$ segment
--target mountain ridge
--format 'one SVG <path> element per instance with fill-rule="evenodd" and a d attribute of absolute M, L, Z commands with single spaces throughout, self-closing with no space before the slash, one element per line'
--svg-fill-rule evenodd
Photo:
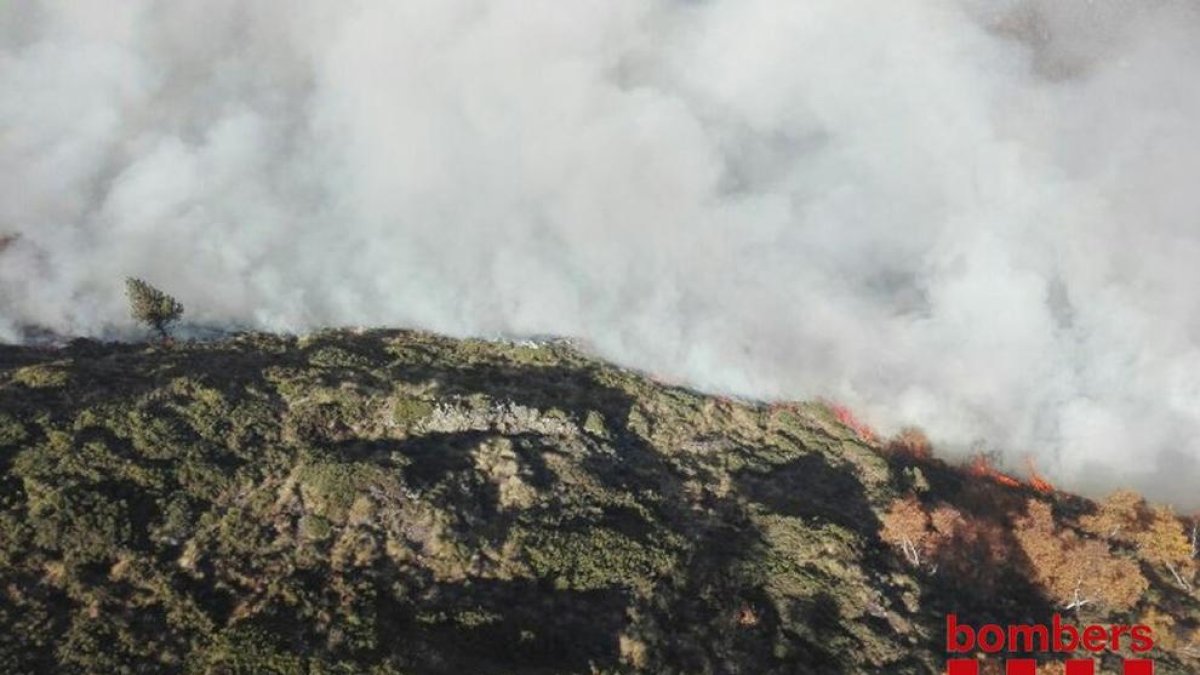
<path fill-rule="evenodd" d="M 1166 627 L 1156 654 L 1161 672 L 1191 672 L 1188 636 L 1200 623 L 1193 595 L 1176 589 L 1148 548 L 1089 533 L 1087 523 L 1104 509 L 1085 498 L 1009 485 L 934 458 L 910 436 L 909 444 L 872 440 L 825 403 L 768 404 L 703 395 L 597 359 L 562 341 L 457 340 L 412 330 L 336 330 L 295 337 L 255 333 L 169 346 L 73 341 L 62 348 L 0 346 L 0 589 L 0 666 L 12 672 L 708 672 L 941 672 L 945 655 L 944 617 L 951 612 L 978 623 L 1045 622 L 1062 607 L 1050 563 L 1059 552 L 1034 549 L 1032 532 L 1070 552 L 1104 546 L 1098 564 L 1147 580 L 1132 606 L 1098 595 L 1079 621 L 1133 622 L 1153 612 Z M 1034 522 L 1032 503 L 1046 505 L 1050 520 Z"/>

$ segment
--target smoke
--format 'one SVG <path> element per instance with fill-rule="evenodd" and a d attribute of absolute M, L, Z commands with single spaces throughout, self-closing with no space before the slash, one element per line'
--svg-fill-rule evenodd
<path fill-rule="evenodd" d="M 417 326 L 455 334 L 556 334 L 582 337 L 607 357 L 712 390 L 765 398 L 834 397 L 885 429 L 919 423 L 945 448 L 996 448 L 1014 464 L 1033 453 L 1042 472 L 1077 489 L 1135 486 L 1153 498 L 1193 503 L 1200 472 L 1200 198 L 1200 11 L 1184 0 L 803 0 L 350 0 L 9 1 L 0 13 L 0 235 L 17 235 L 0 248 L 0 338 L 16 341 L 29 326 L 98 336 L 132 330 L 121 289 L 125 275 L 145 277 L 182 299 L 193 321 L 284 330 L 348 324 Z"/>

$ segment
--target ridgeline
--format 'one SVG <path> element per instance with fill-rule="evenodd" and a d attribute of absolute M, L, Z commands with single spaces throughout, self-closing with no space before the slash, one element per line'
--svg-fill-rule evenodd
<path fill-rule="evenodd" d="M 1054 578 L 1022 529 L 1100 547 L 1141 579 L 1130 602 L 1100 596 L 1070 616 L 1088 623 L 1155 621 L 1159 673 L 1194 672 L 1189 637 L 1198 624 L 1197 602 L 1144 547 L 1089 534 L 1083 523 L 1099 511 L 1086 499 L 997 484 L 931 458 L 865 440 L 823 404 L 767 405 L 722 399 L 663 384 L 585 355 L 566 342 L 518 343 L 457 340 L 405 331 L 331 331 L 300 338 L 247 334 L 210 342 L 154 346 L 76 341 L 62 348 L 0 346 L 0 672 L 374 673 L 938 673 L 944 668 L 946 613 L 974 623 L 1046 622 L 1062 605 Z M 898 503 L 916 508 L 917 528 L 908 533 Z M 1033 523 L 1029 504 L 1048 504 L 1051 521 Z"/>

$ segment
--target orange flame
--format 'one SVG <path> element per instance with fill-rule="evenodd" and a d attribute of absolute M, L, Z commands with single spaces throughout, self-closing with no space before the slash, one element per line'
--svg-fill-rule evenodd
<path fill-rule="evenodd" d="M 1032 457 L 1027 457 L 1027 461 L 1029 474 L 1028 483 L 1033 490 L 1046 494 L 1055 492 L 1055 486 L 1037 472 L 1034 461 Z"/>
<path fill-rule="evenodd" d="M 970 475 L 980 478 L 986 478 L 998 484 L 1009 487 L 1020 487 L 1021 483 L 1016 479 L 1001 472 L 994 468 L 986 456 L 980 454 L 975 457 L 969 470 Z"/>
<path fill-rule="evenodd" d="M 862 440 L 869 443 L 874 441 L 876 437 L 874 431 L 866 424 L 857 419 L 848 407 L 838 404 L 831 404 L 830 409 L 839 422 L 853 431 Z"/>

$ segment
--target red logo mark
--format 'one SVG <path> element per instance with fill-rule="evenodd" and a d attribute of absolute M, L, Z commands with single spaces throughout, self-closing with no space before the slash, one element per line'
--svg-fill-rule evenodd
<path fill-rule="evenodd" d="M 952 659 L 947 662 L 947 675 L 979 675 L 980 662 L 974 659 Z M 1123 667 L 1123 675 L 1154 675 L 1154 662 L 1146 659 L 1125 659 Z M 1006 675 L 1036 675 L 1036 661 L 1032 659 L 1007 659 L 1006 664 Z M 1094 659 L 1070 659 L 1065 661 L 1066 675 L 1094 675 L 1096 671 Z"/>
<path fill-rule="evenodd" d="M 1060 615 L 1054 613 L 1048 625 L 1012 625 L 984 624 L 976 627 L 960 622 L 955 614 L 948 614 L 946 628 L 946 648 L 948 653 L 965 655 L 976 650 L 985 654 L 1014 653 L 1055 653 L 1073 656 L 1079 649 L 1097 653 L 1108 651 L 1114 652 L 1127 648 L 1135 654 L 1141 654 L 1154 648 L 1152 632 L 1147 625 L 1075 625 L 1063 620 Z M 981 662 L 972 658 L 952 658 L 947 661 L 947 675 L 978 675 Z M 1006 662 L 1006 675 L 1036 675 L 1037 661 L 1032 658 L 1008 658 Z M 1066 675 L 1095 675 L 1097 669 L 1093 659 L 1069 658 L 1064 661 Z M 1123 675 L 1154 675 L 1154 665 L 1150 659 L 1130 658 L 1123 661 Z"/>

